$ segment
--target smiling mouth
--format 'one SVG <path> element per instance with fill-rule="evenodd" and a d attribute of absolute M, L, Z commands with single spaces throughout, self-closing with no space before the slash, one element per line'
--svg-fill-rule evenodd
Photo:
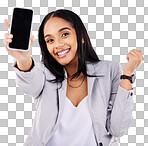
<path fill-rule="evenodd" d="M 69 47 L 68 49 L 66 49 L 62 51 L 56 53 L 56 54 L 58 58 L 62 58 L 66 56 L 69 52 L 70 50 L 70 49 Z"/>

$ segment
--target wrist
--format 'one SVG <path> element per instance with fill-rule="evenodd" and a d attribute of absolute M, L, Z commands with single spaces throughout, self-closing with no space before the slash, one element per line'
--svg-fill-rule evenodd
<path fill-rule="evenodd" d="M 122 79 L 120 86 L 125 89 L 128 90 L 132 90 L 133 89 L 132 86 L 131 82 L 127 79 Z"/>
<path fill-rule="evenodd" d="M 131 72 L 127 72 L 123 71 L 123 75 L 132 76 L 133 73 Z"/>
<path fill-rule="evenodd" d="M 23 58 L 19 60 L 17 60 L 17 66 L 19 70 L 24 71 L 29 71 L 32 66 L 33 61 L 32 60 L 31 56 L 27 56 L 29 57 L 25 57 L 23 60 Z"/>
<path fill-rule="evenodd" d="M 19 63 L 23 63 L 27 61 L 31 60 L 31 56 L 29 55 L 22 57 L 21 55 L 21 58 L 15 60 Z"/>

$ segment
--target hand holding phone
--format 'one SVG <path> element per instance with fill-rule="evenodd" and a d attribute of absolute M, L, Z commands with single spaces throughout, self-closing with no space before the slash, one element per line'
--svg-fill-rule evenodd
<path fill-rule="evenodd" d="M 15 50 L 8 49 L 8 45 L 11 41 L 12 42 L 13 35 L 8 33 L 5 33 L 3 42 L 4 42 L 6 50 L 7 50 L 8 54 L 9 54 L 17 60 L 17 64 L 19 69 L 23 71 L 25 71 L 29 70 L 29 69 L 32 64 L 32 60 L 29 58 L 31 58 L 30 54 L 30 50 L 23 52 L 25 51 Z M 9 30 L 10 27 L 10 24 L 6 18 L 4 21 L 4 22 Z M 31 38 L 31 42 L 30 47 L 30 49 L 34 41 L 34 37 L 32 34 Z"/>
<path fill-rule="evenodd" d="M 29 50 L 24 52 L 19 50 L 14 50 L 8 49 L 8 44 L 12 42 L 13 40 L 13 35 L 8 33 L 5 33 L 3 43 L 4 41 L 5 47 L 6 49 L 9 54 L 17 60 L 21 60 L 21 59 L 25 58 L 25 57 L 30 55 L 30 51 Z M 10 29 L 10 24 L 6 18 L 4 21 L 4 22 L 8 29 Z M 30 48 L 31 48 L 34 41 L 34 37 L 32 34 L 30 38 L 31 42 L 29 49 Z"/>

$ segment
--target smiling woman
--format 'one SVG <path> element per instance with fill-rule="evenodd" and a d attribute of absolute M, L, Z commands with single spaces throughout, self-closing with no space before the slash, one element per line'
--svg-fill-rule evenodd
<path fill-rule="evenodd" d="M 119 146 L 118 138 L 126 133 L 132 121 L 133 95 L 134 89 L 133 91 L 132 84 L 135 78 L 133 74 L 134 70 L 138 67 L 143 59 L 142 52 L 134 49 L 130 51 L 127 56 L 128 63 L 125 66 L 123 70 L 123 76 L 121 66 L 117 63 L 112 61 L 100 60 L 94 50 L 91 44 L 90 39 L 82 21 L 79 16 L 70 10 L 61 9 L 47 14 L 40 25 L 38 37 L 42 55 L 42 60 L 37 64 L 30 55 L 30 52 L 24 52 L 8 50 L 7 46 L 8 42 L 12 42 L 12 36 L 6 33 L 4 42 L 7 50 L 16 60 L 14 63 L 13 67 L 17 75 L 16 78 L 17 83 L 22 90 L 27 94 L 34 97 L 37 109 L 33 126 L 25 142 L 24 146 Z M 4 23 L 7 25 L 8 21 Z"/>

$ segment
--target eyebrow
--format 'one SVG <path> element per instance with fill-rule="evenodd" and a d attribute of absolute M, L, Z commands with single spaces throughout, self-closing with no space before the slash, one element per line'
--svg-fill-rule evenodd
<path fill-rule="evenodd" d="M 70 28 L 66 27 L 62 28 L 57 32 L 60 32 L 66 29 L 71 30 Z M 48 34 L 44 37 L 44 40 L 47 36 L 48 37 L 52 35 Z"/>

